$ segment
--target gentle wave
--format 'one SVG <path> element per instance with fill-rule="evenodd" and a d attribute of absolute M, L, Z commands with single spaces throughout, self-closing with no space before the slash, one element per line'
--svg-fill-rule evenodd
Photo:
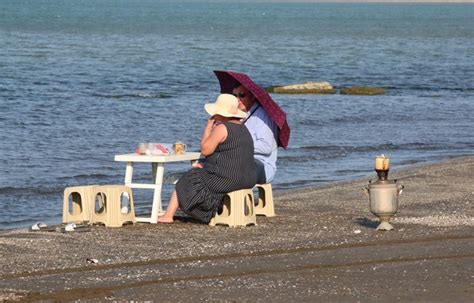
<path fill-rule="evenodd" d="M 470 142 L 459 142 L 454 146 L 450 144 L 442 143 L 420 143 L 415 142 L 411 143 L 406 143 L 396 144 L 392 143 L 376 145 L 366 146 L 351 146 L 329 145 L 319 145 L 305 146 L 296 149 L 311 151 L 317 151 L 323 153 L 343 153 L 345 154 L 357 152 L 367 152 L 385 150 L 395 151 L 400 150 L 429 150 L 448 149 L 452 148 L 458 150 L 460 145 L 464 145 L 467 147 L 473 147 L 474 143 Z"/>
<path fill-rule="evenodd" d="M 456 151 L 460 150 L 460 146 L 464 145 L 467 150 L 474 148 L 474 143 L 464 142 L 466 143 L 458 143 L 455 145 L 438 143 L 440 144 L 415 143 L 397 144 L 391 144 L 393 143 L 368 146 L 349 146 L 327 145 L 315 145 L 296 148 L 290 148 L 286 151 L 291 155 L 286 154 L 284 155 L 280 154 L 278 158 L 279 163 L 301 163 L 334 159 L 346 157 L 354 153 L 360 153 L 364 154 L 400 151 L 406 151 L 410 150 L 415 151 L 430 151 L 451 150 Z M 414 160 L 413 164 L 419 161 L 418 160 Z"/>
<path fill-rule="evenodd" d="M 400 87 L 395 87 L 392 89 L 401 90 L 424 91 L 428 91 L 437 92 L 442 91 L 463 92 L 467 93 L 471 92 L 474 92 L 474 88 L 472 87 L 452 87 L 432 86 L 425 87 L 421 86 L 398 86 Z M 385 88 L 388 89 L 390 88 Z"/>
<path fill-rule="evenodd" d="M 61 192 L 64 190 L 64 186 L 55 185 L 50 187 L 48 187 L 43 185 L 41 186 L 17 187 L 8 187 L 10 186 L 0 188 L 0 194 L 15 194 L 22 195 L 31 194 L 31 195 L 38 194 L 43 195 L 58 194 L 56 193 Z"/>
<path fill-rule="evenodd" d="M 139 92 L 141 93 L 138 93 L 114 94 L 92 93 L 91 96 L 96 97 L 104 98 L 117 99 L 132 98 L 153 99 L 167 99 L 172 98 L 172 95 L 163 93 L 153 93 Z"/>
<path fill-rule="evenodd" d="M 299 180 L 294 182 L 288 183 L 280 183 L 278 187 L 278 190 L 288 189 L 309 187 L 317 185 L 322 185 L 337 181 L 336 179 L 321 179 L 319 180 Z"/>
<path fill-rule="evenodd" d="M 295 163 L 300 163 L 316 161 L 326 160 L 339 158 L 347 156 L 348 153 L 344 152 L 337 152 L 330 154 L 312 155 L 308 155 L 300 156 L 302 155 L 290 156 L 279 156 L 278 158 L 278 162 L 281 163 L 286 163 L 290 162 Z"/>
<path fill-rule="evenodd" d="M 66 176 L 58 178 L 60 180 L 76 180 L 78 181 L 90 179 L 94 179 L 98 180 L 105 179 L 109 179 L 113 176 L 102 174 L 81 174 L 77 175 L 71 176 Z"/>

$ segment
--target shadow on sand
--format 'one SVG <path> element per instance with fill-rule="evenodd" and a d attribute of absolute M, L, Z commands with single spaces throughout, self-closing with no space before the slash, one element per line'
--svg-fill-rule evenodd
<path fill-rule="evenodd" d="M 373 228 L 375 229 L 380 223 L 378 220 L 372 220 L 365 217 L 355 218 L 354 223 L 355 223 L 359 225 L 364 227 Z"/>

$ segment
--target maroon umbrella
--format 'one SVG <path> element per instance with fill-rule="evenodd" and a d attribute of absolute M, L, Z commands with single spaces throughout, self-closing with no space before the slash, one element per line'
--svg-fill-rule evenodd
<path fill-rule="evenodd" d="M 232 71 L 214 71 L 220 83 L 221 89 L 221 93 L 228 93 L 232 94 L 233 89 L 239 84 L 243 86 L 252 93 L 257 100 L 263 107 L 266 112 L 279 129 L 278 141 L 278 145 L 286 149 L 288 145 L 290 133 L 290 129 L 286 120 L 286 114 L 272 98 L 267 92 L 257 85 L 245 74 Z"/>

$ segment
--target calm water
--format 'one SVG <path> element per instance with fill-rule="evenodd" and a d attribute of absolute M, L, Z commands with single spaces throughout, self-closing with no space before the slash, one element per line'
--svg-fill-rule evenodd
<path fill-rule="evenodd" d="M 220 87 L 212 72 L 216 69 L 231 69 L 247 73 L 262 86 L 298 83 L 306 81 L 328 81 L 337 87 L 356 85 L 382 86 L 388 89 L 388 95 L 369 97 L 330 95 L 272 95 L 287 113 L 292 132 L 289 150 L 279 150 L 278 172 L 273 186 L 277 189 L 296 188 L 372 175 L 373 157 L 381 153 L 388 154 L 395 170 L 416 163 L 444 159 L 452 156 L 474 154 L 474 65 L 474 5 L 318 4 L 202 4 L 164 3 L 152 0 L 120 1 L 0 0 L 0 229 L 29 225 L 36 221 L 60 223 L 63 191 L 66 186 L 123 183 L 124 164 L 113 161 L 113 155 L 132 152 L 139 141 L 170 142 L 180 139 L 187 143 L 190 150 L 197 150 L 206 117 L 202 104 L 214 100 Z M 173 188 L 172 183 L 187 169 L 186 165 L 166 165 L 165 202 Z M 137 213 L 150 213 L 150 192 L 137 192 Z M 137 178 L 149 183 L 149 166 L 137 166 Z"/>

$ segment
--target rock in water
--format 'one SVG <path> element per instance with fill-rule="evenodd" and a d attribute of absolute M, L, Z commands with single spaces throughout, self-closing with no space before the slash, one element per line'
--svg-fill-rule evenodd
<path fill-rule="evenodd" d="M 355 86 L 354 87 L 342 88 L 340 93 L 344 95 L 376 95 L 385 94 L 385 89 L 383 88 L 375 87 Z"/>

